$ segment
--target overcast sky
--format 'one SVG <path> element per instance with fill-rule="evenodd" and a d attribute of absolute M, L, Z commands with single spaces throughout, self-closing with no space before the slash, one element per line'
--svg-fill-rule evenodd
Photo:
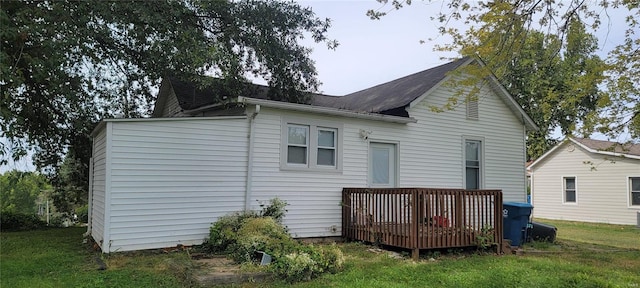
<path fill-rule="evenodd" d="M 301 3 L 310 6 L 318 17 L 332 19 L 332 26 L 328 33 L 331 38 L 338 40 L 340 44 L 335 51 L 326 49 L 323 45 L 311 45 L 315 48 L 312 57 L 315 61 L 319 73 L 318 78 L 323 84 L 320 88 L 321 92 L 331 95 L 343 95 L 434 67 L 448 62 L 441 57 L 456 57 L 457 53 L 433 52 L 434 45 L 444 43 L 449 40 L 437 34 L 438 23 L 429 18 L 441 11 L 443 1 L 413 1 L 411 5 L 396 11 L 388 5 L 384 7 L 374 0 L 306 0 Z M 599 53 L 603 59 L 615 43 L 621 43 L 626 24 L 619 16 L 616 20 L 615 10 L 608 13 L 615 20 L 610 22 L 603 16 L 602 27 L 597 34 L 599 41 Z M 390 12 L 379 20 L 372 20 L 365 16 L 367 9 L 379 9 Z M 459 23 L 456 27 L 464 29 Z M 420 40 L 427 41 L 420 45 Z"/>
<path fill-rule="evenodd" d="M 332 26 L 328 34 L 331 39 L 336 39 L 340 44 L 336 50 L 328 50 L 324 44 L 316 44 L 309 40 L 307 44 L 315 49 L 312 55 L 319 73 L 318 78 L 323 84 L 320 88 L 320 92 L 331 95 L 343 95 L 386 82 L 445 63 L 440 57 L 456 57 L 455 53 L 433 52 L 434 45 L 449 40 L 438 36 L 437 31 L 438 24 L 429 18 L 441 10 L 442 1 L 413 1 L 412 5 L 399 10 L 392 10 L 389 4 L 385 7 L 374 0 L 303 0 L 303 5 L 311 6 L 318 17 L 332 19 Z M 608 19 L 603 19 L 603 28 L 597 33 L 600 48 L 599 53 L 604 58 L 615 42 L 620 44 L 626 27 L 624 21 L 612 13 L 613 22 L 609 23 Z M 21 161 L 0 167 L 0 173 L 11 169 L 34 170 L 31 160 L 29 156 Z M 379 9 L 391 12 L 379 20 L 371 20 L 365 15 L 367 9 Z M 420 40 L 427 41 L 420 45 Z M 427 40 L 434 37 L 434 41 Z"/>

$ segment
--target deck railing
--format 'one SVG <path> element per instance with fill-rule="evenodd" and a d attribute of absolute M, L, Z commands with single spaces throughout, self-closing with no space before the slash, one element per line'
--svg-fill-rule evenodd
<path fill-rule="evenodd" d="M 343 188 L 342 234 L 345 238 L 404 248 L 412 250 L 413 257 L 417 258 L 420 249 L 448 248 L 495 244 L 498 253 L 502 246 L 503 233 L 502 204 L 502 192 L 498 190 L 476 190 L 419 188 Z"/>

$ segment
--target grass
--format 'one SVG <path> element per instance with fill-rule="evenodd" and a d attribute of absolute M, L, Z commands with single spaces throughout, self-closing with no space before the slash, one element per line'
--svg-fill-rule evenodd
<path fill-rule="evenodd" d="M 341 244 L 347 258 L 344 269 L 341 273 L 326 275 L 308 282 L 290 284 L 275 280 L 267 283 L 249 283 L 238 287 L 390 287 L 604 287 L 640 287 L 640 244 L 640 230 L 630 226 L 576 223 L 572 222 L 538 220 L 558 227 L 558 241 L 553 244 L 536 243 L 526 246 L 521 256 L 511 255 L 498 256 L 461 252 L 457 250 L 424 253 L 418 262 L 407 259 L 394 259 L 386 253 L 375 253 L 368 250 L 371 246 L 355 243 Z M 84 228 L 68 228 L 38 231 L 2 233 L 0 237 L 0 287 L 186 287 L 192 285 L 190 275 L 194 268 L 186 252 L 165 253 L 161 252 L 116 253 L 109 256 L 101 256 L 80 243 Z M 95 257 L 101 257 L 109 269 L 100 272 Z"/>
<path fill-rule="evenodd" d="M 616 247 L 627 249 L 640 249 L 640 229 L 634 226 L 624 225 L 618 225 L 595 223 L 591 223 L 551 220 L 544 219 L 536 219 L 535 221 L 556 226 L 558 229 L 557 239 L 568 240 L 585 243 Z"/>
<path fill-rule="evenodd" d="M 82 243 L 82 235 L 87 229 L 75 227 L 21 232 L 1 232 L 0 237 L 0 287 L 184 287 L 182 278 L 171 271 L 171 264 L 181 261 L 189 263 L 189 257 L 184 253 L 156 254 L 142 253 L 135 255 L 122 253 L 107 257 L 92 251 L 88 245 Z M 108 270 L 98 270 L 99 266 L 97 258 L 107 264 Z"/>

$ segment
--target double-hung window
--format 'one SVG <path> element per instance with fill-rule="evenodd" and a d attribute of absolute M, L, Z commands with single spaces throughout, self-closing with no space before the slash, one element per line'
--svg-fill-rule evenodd
<path fill-rule="evenodd" d="M 288 125 L 287 129 L 288 133 L 287 142 L 287 163 L 295 165 L 308 165 L 309 131 L 309 126 L 299 125 Z"/>
<path fill-rule="evenodd" d="M 283 142 L 287 145 L 283 145 L 281 163 L 281 168 L 286 169 L 308 169 L 331 170 L 340 170 L 340 149 L 339 145 L 340 133 L 340 128 L 335 125 L 319 125 L 307 123 L 304 121 L 288 121 L 283 123 Z"/>
<path fill-rule="evenodd" d="M 468 190 L 472 190 L 481 189 L 482 177 L 481 165 L 482 157 L 482 150 L 481 141 L 477 140 L 465 140 L 465 188 Z"/>
<path fill-rule="evenodd" d="M 563 185 L 564 203 L 576 203 L 577 201 L 576 177 L 563 177 Z"/>
<path fill-rule="evenodd" d="M 629 182 L 630 188 L 629 186 L 630 198 L 630 202 L 629 202 L 631 206 L 636 206 L 640 207 L 640 177 L 631 177 L 629 178 Z"/>
<path fill-rule="evenodd" d="M 320 166 L 329 166 L 331 167 L 336 165 L 336 155 L 337 143 L 336 139 L 337 129 L 318 127 L 317 132 L 318 136 L 317 151 L 317 155 L 316 164 Z"/>

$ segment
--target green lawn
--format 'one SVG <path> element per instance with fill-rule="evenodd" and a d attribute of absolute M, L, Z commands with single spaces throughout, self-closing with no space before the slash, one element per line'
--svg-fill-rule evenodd
<path fill-rule="evenodd" d="M 341 244 L 347 258 L 344 271 L 340 273 L 321 277 L 312 281 L 289 285 L 293 287 L 640 287 L 640 229 L 629 226 L 575 223 L 571 222 L 538 220 L 559 227 L 557 243 L 527 245 L 522 255 L 493 256 L 453 251 L 438 253 L 425 253 L 419 262 L 406 259 L 393 259 L 385 253 L 378 254 L 368 251 L 369 246 L 355 243 Z M 68 228 L 26 232 L 2 232 L 0 240 L 0 287 L 190 287 L 189 275 L 193 268 L 187 252 L 165 253 L 161 252 L 117 253 L 102 257 L 81 244 L 83 228 Z M 244 287 L 280 287 L 287 284 L 278 281 L 263 284 L 249 283 Z M 104 272 L 97 269 L 96 257 L 101 257 L 108 267 Z"/>
<path fill-rule="evenodd" d="M 142 256 L 125 257 L 126 261 L 120 260 L 124 257 L 118 255 L 105 259 L 109 268 L 103 271 L 98 270 L 99 265 L 96 259 L 102 256 L 90 250 L 86 244 L 82 244 L 82 235 L 87 228 L 59 228 L 38 231 L 18 232 L 2 232 L 0 238 L 0 287 L 183 287 L 182 282 L 173 273 L 168 273 L 170 264 L 178 259 L 189 259 L 186 255 L 177 253 L 153 255 L 149 253 Z"/>
<path fill-rule="evenodd" d="M 553 225 L 558 228 L 558 233 L 557 238 L 564 240 L 568 240 L 585 243 L 594 244 L 631 249 L 640 249 L 640 230 L 634 226 L 622 225 L 616 225 L 593 223 L 574 222 L 566 221 L 560 221 L 544 219 L 537 219 L 534 221 Z"/>

